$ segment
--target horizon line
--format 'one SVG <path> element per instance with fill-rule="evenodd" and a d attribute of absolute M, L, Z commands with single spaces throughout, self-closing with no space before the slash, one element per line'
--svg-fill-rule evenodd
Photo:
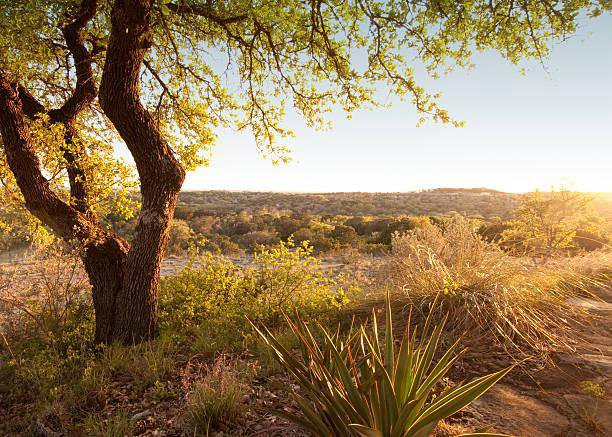
<path fill-rule="evenodd" d="M 527 191 L 506 191 L 484 187 L 446 187 L 443 186 L 434 188 L 425 188 L 413 190 L 397 191 L 315 191 L 285 190 L 270 190 L 248 189 L 213 188 L 209 189 L 203 188 L 195 188 L 181 189 L 180 193 L 189 192 L 217 192 L 240 193 L 259 193 L 282 194 L 409 194 L 420 193 L 439 190 L 449 190 L 482 192 L 486 192 L 502 194 L 523 194 L 538 191 L 546 193 L 552 192 L 549 190 L 536 189 Z M 590 194 L 612 194 L 612 191 L 594 191 L 568 190 L 572 192 Z"/>

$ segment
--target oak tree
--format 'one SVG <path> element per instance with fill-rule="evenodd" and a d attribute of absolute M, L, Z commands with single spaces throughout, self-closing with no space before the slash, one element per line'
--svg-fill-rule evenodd
<path fill-rule="evenodd" d="M 326 126 L 325 113 L 337 110 L 352 112 L 359 108 L 378 105 L 375 91 L 380 85 L 413 104 L 424 119 L 459 125 L 438 102 L 438 96 L 419 86 L 417 70 L 435 77 L 458 67 L 470 67 L 472 52 L 493 49 L 514 64 L 526 58 L 546 58 L 552 39 L 564 39 L 575 31 L 579 17 L 610 11 L 609 0 L 477 0 L 473 1 L 415 0 L 1 0 L 0 5 L 0 128 L 3 152 L 0 167 L 3 202 L 21 202 L 29 212 L 64 241 L 81 246 L 82 258 L 92 286 L 97 342 L 136 342 L 156 336 L 156 307 L 160 265 L 168 240 L 168 231 L 185 172 L 205 163 L 217 129 L 225 127 L 251 131 L 258 149 L 277 162 L 289 159 L 282 139 L 292 133 L 281 124 L 287 106 L 292 106 L 312 127 Z M 105 227 L 99 218 L 107 211 L 123 210 L 132 197 L 127 194 L 134 183 L 139 183 L 141 206 L 133 238 L 129 243 Z M 113 150 L 122 141 L 133 159 L 138 177 L 130 178 L 130 166 L 116 159 Z"/>
<path fill-rule="evenodd" d="M 543 192 L 537 191 L 523 194 L 520 199 L 519 204 L 513 214 L 513 219 L 507 224 L 507 228 L 501 234 L 503 244 L 514 250 L 537 257 L 541 257 L 545 260 L 556 254 L 562 253 L 583 244 L 589 240 L 589 233 L 593 238 L 591 244 L 597 247 L 602 241 L 599 237 L 603 233 L 597 216 L 590 207 L 592 197 L 583 193 L 571 191 L 564 187 L 553 189 L 549 192 Z"/>

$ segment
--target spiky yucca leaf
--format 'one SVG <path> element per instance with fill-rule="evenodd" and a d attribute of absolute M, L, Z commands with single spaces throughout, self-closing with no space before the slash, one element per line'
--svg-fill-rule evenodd
<path fill-rule="evenodd" d="M 508 373 L 512 366 L 432 397 L 436 385 L 443 379 L 462 352 L 457 350 L 457 341 L 435 362 L 445 321 L 434 327 L 431 314 L 427 319 L 420 339 L 408 329 L 396 349 L 390 303 L 388 296 L 383 337 L 379 331 L 376 315 L 373 313 L 370 333 L 363 325 L 343 335 L 338 331 L 330 332 L 318 323 L 312 328 L 298 316 L 294 319 L 286 317 L 287 322 L 300 344 L 299 355 L 285 348 L 267 328 L 254 327 L 272 349 L 277 360 L 295 379 L 302 389 L 303 395 L 294 395 L 303 415 L 297 416 L 283 412 L 279 413 L 315 435 L 324 436 L 401 437 L 427 437 L 442 419 L 450 416 L 478 398 Z M 500 434 L 475 433 L 492 436 Z"/>

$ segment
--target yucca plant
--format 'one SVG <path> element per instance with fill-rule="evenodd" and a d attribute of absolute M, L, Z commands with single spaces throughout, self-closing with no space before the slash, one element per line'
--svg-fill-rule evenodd
<path fill-rule="evenodd" d="M 410 333 L 410 323 L 398 349 L 394 340 L 390 301 L 387 295 L 386 319 L 383 345 L 380 338 L 376 315 L 372 313 L 371 330 L 363 325 L 344 334 L 339 331 L 330 332 L 318 323 L 312 328 L 299 317 L 286 319 L 294 335 L 298 337 L 301 353 L 286 349 L 268 329 L 256 330 L 271 347 L 277 360 L 296 380 L 303 391 L 293 396 L 304 416 L 293 415 L 283 411 L 277 414 L 290 420 L 317 436 L 412 437 L 428 436 L 441 420 L 455 413 L 482 395 L 510 371 L 510 367 L 435 395 L 436 390 L 461 353 L 456 342 L 434 363 L 445 322 L 433 327 L 431 316 L 427 318 L 423 332 L 418 341 L 416 332 Z M 500 434 L 476 433 L 471 435 L 496 435 Z"/>

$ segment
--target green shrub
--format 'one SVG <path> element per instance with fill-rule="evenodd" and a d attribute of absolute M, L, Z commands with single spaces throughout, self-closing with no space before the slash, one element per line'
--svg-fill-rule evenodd
<path fill-rule="evenodd" d="M 263 230 L 249 232 L 245 234 L 236 236 L 235 239 L 239 245 L 245 249 L 249 252 L 253 252 L 257 250 L 262 245 L 271 245 L 278 241 L 279 239 L 278 235 L 275 233 Z"/>
<path fill-rule="evenodd" d="M 288 418 L 316 436 L 401 436 L 427 437 L 440 421 L 458 411 L 479 397 L 510 371 L 511 367 L 439 393 L 435 391 L 459 356 L 457 352 L 458 342 L 454 344 L 434 363 L 444 323 L 431 328 L 431 318 L 427 319 L 420 341 L 416 335 L 405 335 L 398 350 L 394 339 L 390 304 L 387 298 L 386 321 L 384 331 L 384 344 L 380 342 L 375 311 L 372 316 L 372 331 L 369 335 L 363 326 L 344 335 L 337 331 L 331 334 L 319 323 L 314 330 L 299 317 L 294 321 L 286 318 L 301 347 L 301 356 L 289 350 L 267 328 L 264 333 L 258 330 L 261 336 L 272 348 L 279 363 L 290 373 L 303 390 L 293 396 L 304 416 L 296 416 L 283 411 L 276 414 Z M 316 336 L 323 337 L 318 342 Z"/>
<path fill-rule="evenodd" d="M 238 244 L 233 241 L 229 236 L 221 234 L 206 234 L 205 237 L 206 241 L 203 249 L 214 253 L 225 254 L 236 254 L 241 252 L 242 250 Z"/>
<path fill-rule="evenodd" d="M 279 321 L 281 312 L 297 309 L 310 313 L 315 313 L 345 304 L 347 300 L 342 277 L 335 277 L 321 267 L 319 260 L 312 256 L 312 247 L 306 243 L 296 247 L 291 239 L 271 248 L 261 247 L 254 255 L 252 266 L 242 267 L 236 265 L 226 258 L 206 254 L 191 263 L 179 273 L 162 281 L 160 297 L 160 318 L 162 325 L 179 330 L 186 330 L 203 327 L 209 331 L 217 324 L 224 326 L 241 326 L 246 314 L 254 321 L 274 323 Z"/>
<path fill-rule="evenodd" d="M 579 385 L 582 392 L 596 399 L 605 397 L 605 389 L 601 385 L 590 380 L 582 380 Z"/>
<path fill-rule="evenodd" d="M 242 409 L 241 402 L 246 393 L 246 385 L 237 369 L 222 358 L 216 360 L 214 364 L 203 378 L 195 384 L 187 398 L 185 414 L 185 421 L 192 432 L 196 435 L 209 435 L 210 430 L 223 421 L 231 421 L 239 415 Z"/>
<path fill-rule="evenodd" d="M 170 326 L 179 330 L 189 329 L 200 324 L 206 319 L 218 317 L 222 312 L 222 306 L 234 301 L 240 296 L 244 281 L 239 274 L 239 268 L 228 259 L 223 257 L 217 257 L 205 252 L 200 259 L 191 261 L 188 266 L 175 275 L 162 279 L 160 288 L 159 305 L 159 315 L 161 326 Z"/>

